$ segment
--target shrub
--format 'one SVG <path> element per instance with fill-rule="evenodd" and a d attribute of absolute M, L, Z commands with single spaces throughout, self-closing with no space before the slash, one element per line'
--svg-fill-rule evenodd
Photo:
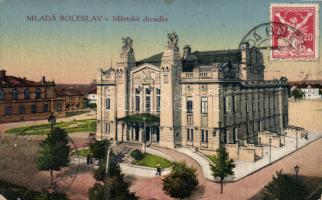
<path fill-rule="evenodd" d="M 136 161 L 141 160 L 143 159 L 143 155 L 139 150 L 135 150 L 131 152 L 131 155 Z"/>
<path fill-rule="evenodd" d="M 185 162 L 174 162 L 172 168 L 171 173 L 166 176 L 165 177 L 162 181 L 163 181 L 163 189 L 167 195 L 169 195 L 174 198 L 177 198 L 181 199 L 189 197 L 192 193 L 192 192 L 196 190 L 199 184 L 199 182 L 197 178 L 196 169 L 192 167 L 187 166 Z"/>

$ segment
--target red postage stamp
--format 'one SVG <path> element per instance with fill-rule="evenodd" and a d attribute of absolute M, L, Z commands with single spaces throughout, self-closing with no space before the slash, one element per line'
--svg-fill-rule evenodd
<path fill-rule="evenodd" d="M 313 61 L 318 59 L 319 23 L 319 4 L 298 4 L 288 3 L 286 4 L 271 4 L 270 15 L 271 20 L 278 30 L 276 32 L 271 38 L 271 44 L 273 48 L 271 50 L 271 54 L 270 58 L 273 60 L 300 61 Z"/>

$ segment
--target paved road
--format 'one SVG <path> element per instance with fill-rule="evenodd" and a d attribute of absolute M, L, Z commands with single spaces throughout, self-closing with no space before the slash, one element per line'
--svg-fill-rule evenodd
<path fill-rule="evenodd" d="M 218 199 L 237 200 L 245 200 L 250 198 L 263 188 L 271 179 L 277 170 L 283 169 L 284 172 L 290 173 L 294 173 L 294 166 L 296 165 L 300 166 L 300 175 L 311 176 L 317 176 L 322 177 L 322 138 L 305 147 L 298 151 L 293 153 L 279 161 L 235 183 L 229 183 L 224 186 L 224 194 L 220 194 L 220 185 L 207 180 L 202 175 L 201 168 L 197 162 L 187 156 L 172 150 L 161 150 L 165 153 L 174 157 L 175 159 L 184 160 L 190 165 L 197 167 L 199 182 L 200 180 L 200 189 L 194 193 L 191 199 L 214 200 Z M 163 200 L 172 199 L 163 193 L 162 188 L 162 183 L 161 178 L 157 177 L 153 178 L 133 178 L 131 190 L 136 192 L 140 199 L 147 200 Z"/>

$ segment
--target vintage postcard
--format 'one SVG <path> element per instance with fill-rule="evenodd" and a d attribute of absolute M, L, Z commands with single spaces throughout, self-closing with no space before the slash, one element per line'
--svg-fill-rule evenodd
<path fill-rule="evenodd" d="M 173 200 L 177 199 L 202 200 L 322 200 L 322 80 L 320 0 L 272 0 L 268 1 L 248 0 L 89 0 L 0 0 L 0 200 Z"/>

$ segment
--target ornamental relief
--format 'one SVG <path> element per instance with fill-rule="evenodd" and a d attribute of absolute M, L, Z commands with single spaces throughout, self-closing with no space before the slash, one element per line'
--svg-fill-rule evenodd
<path fill-rule="evenodd" d="M 147 83 L 159 83 L 160 81 L 160 72 L 157 71 L 147 67 L 137 72 L 133 73 L 133 78 L 134 82 Z"/>

